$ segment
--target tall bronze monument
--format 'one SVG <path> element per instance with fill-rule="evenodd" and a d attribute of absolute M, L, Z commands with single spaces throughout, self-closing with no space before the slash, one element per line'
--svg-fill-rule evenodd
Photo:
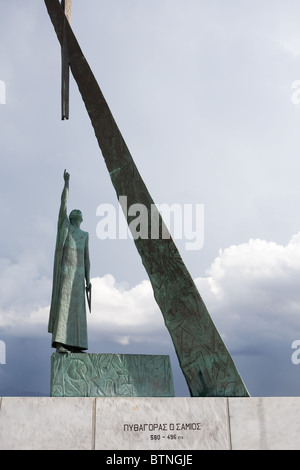
<path fill-rule="evenodd" d="M 223 341 L 220 336 L 190 275 L 171 237 L 151 238 L 151 220 L 148 220 L 148 237 L 134 239 L 134 241 L 152 285 L 155 299 L 163 315 L 166 326 L 171 336 L 181 368 L 186 380 L 191 396 L 196 397 L 238 396 L 242 397 L 249 396 L 248 392 Z M 139 203 L 147 207 L 149 214 L 153 213 L 153 201 L 143 181 L 96 80 L 82 52 L 59 0 L 44 0 L 63 52 L 67 48 L 67 59 L 90 118 L 110 176 L 118 197 L 127 195 L 128 205 Z M 161 230 L 164 225 L 164 234 L 166 229 L 159 214 L 158 215 Z M 129 225 L 132 218 L 125 213 Z"/>
<path fill-rule="evenodd" d="M 73 210 L 67 216 L 67 206 L 69 190 L 69 181 L 70 177 L 69 173 L 64 170 L 64 187 L 62 193 L 57 228 L 57 235 L 55 253 L 52 295 L 48 327 L 48 332 L 52 334 L 52 345 L 58 353 L 76 352 L 80 352 L 88 348 L 85 296 L 85 291 L 89 295 L 91 291 L 90 274 L 89 243 L 88 242 L 89 238 L 88 233 L 81 230 L 80 225 L 82 221 L 82 213 L 78 209 Z"/>

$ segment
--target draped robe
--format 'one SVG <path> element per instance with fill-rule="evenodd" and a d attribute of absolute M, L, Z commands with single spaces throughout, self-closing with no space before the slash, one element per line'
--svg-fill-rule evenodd
<path fill-rule="evenodd" d="M 65 211 L 63 215 L 59 217 L 54 262 L 53 283 L 51 303 L 48 328 L 48 332 L 52 333 L 52 347 L 56 347 L 56 343 L 61 343 L 66 346 L 77 347 L 84 350 L 88 348 L 86 311 L 85 296 L 85 277 L 87 262 L 89 264 L 88 233 L 73 225 L 68 218 Z"/>

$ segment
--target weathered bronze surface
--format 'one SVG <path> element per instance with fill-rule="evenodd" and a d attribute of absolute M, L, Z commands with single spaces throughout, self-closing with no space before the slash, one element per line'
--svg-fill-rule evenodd
<path fill-rule="evenodd" d="M 86 353 L 64 354 L 54 353 L 51 358 L 51 388 L 50 395 L 54 397 L 147 397 L 174 397 L 174 390 L 172 374 L 169 356 L 133 354 L 96 354 Z"/>
<path fill-rule="evenodd" d="M 68 44 L 67 37 L 66 26 L 66 22 L 71 22 L 71 16 L 72 0 L 62 0 L 61 4 L 65 14 L 63 33 L 63 37 L 61 50 L 62 60 L 62 79 L 61 92 L 62 120 L 69 119 L 69 80 L 70 76 Z"/>
<path fill-rule="evenodd" d="M 67 205 L 69 190 L 69 181 L 70 175 L 65 170 L 64 175 L 64 187 L 62 193 L 58 221 L 54 265 L 52 295 L 48 327 L 48 331 L 52 334 L 52 346 L 56 348 L 57 352 L 67 353 L 68 350 L 75 351 L 87 350 L 88 346 L 85 295 L 85 280 L 88 291 L 91 289 L 90 278 L 90 264 L 88 243 L 89 239 L 88 233 L 80 229 L 80 225 L 82 221 L 82 216 L 81 211 L 75 209 L 67 217 Z"/>
<path fill-rule="evenodd" d="M 160 308 L 174 345 L 180 365 L 188 385 L 191 396 L 248 396 L 248 392 L 225 345 L 218 332 L 192 279 L 171 237 L 167 239 L 163 238 L 151 239 L 151 220 L 149 220 L 149 239 L 134 239 L 135 243 L 151 282 L 155 298 Z M 141 177 L 96 80 L 84 56 L 69 24 L 66 25 L 70 65 L 73 76 L 78 85 L 114 186 L 118 197 L 127 196 L 129 206 L 137 203 L 144 204 L 148 209 L 148 213 L 151 214 L 151 207 L 154 203 Z M 44 0 L 59 40 L 62 45 L 64 26 L 64 13 L 58 0 Z M 128 224 L 133 219 L 126 214 Z"/>

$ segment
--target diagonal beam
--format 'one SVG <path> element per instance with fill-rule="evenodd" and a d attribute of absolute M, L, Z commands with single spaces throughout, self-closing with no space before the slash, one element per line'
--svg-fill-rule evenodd
<path fill-rule="evenodd" d="M 225 345 L 222 340 L 188 271 L 171 237 L 165 238 L 151 239 L 151 221 L 150 219 L 148 239 L 139 238 L 134 241 L 152 285 L 155 299 L 163 315 L 167 327 L 172 339 L 181 368 L 192 396 L 248 396 L 248 392 Z M 139 203 L 147 207 L 149 215 L 154 203 L 142 179 L 97 82 L 82 52 L 70 25 L 66 23 L 66 29 L 71 70 L 82 96 L 113 184 L 118 196 L 127 196 L 128 206 Z M 58 0 L 44 0 L 59 41 L 62 45 L 64 33 L 64 13 Z M 125 209 L 128 225 L 131 219 Z M 161 227 L 163 222 L 159 214 L 158 215 Z"/>

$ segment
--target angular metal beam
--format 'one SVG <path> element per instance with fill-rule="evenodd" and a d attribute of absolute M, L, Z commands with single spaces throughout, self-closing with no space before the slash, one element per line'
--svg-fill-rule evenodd
<path fill-rule="evenodd" d="M 65 15 L 64 21 L 63 36 L 61 51 L 62 59 L 62 74 L 61 97 L 61 108 L 62 120 L 66 120 L 69 119 L 69 71 L 70 69 L 69 62 L 68 43 L 67 38 L 66 23 L 71 21 L 71 16 L 72 0 L 62 0 L 61 5 Z"/>
<path fill-rule="evenodd" d="M 162 313 L 173 342 L 181 368 L 186 380 L 191 396 L 250 396 L 225 345 L 222 340 L 188 271 L 171 237 L 167 238 L 151 239 L 151 221 L 150 219 L 148 239 L 139 238 L 134 241 L 152 285 L 155 299 Z M 71 27 L 67 23 L 66 30 L 68 43 L 70 67 L 83 99 L 113 184 L 118 196 L 127 196 L 129 206 L 139 203 L 147 207 L 149 215 L 154 203 L 141 177 L 96 80 L 82 52 Z M 58 0 L 44 0 L 60 43 L 62 45 L 64 34 L 64 13 Z M 132 221 L 125 210 L 128 224 Z M 162 218 L 158 215 L 162 226 Z"/>

